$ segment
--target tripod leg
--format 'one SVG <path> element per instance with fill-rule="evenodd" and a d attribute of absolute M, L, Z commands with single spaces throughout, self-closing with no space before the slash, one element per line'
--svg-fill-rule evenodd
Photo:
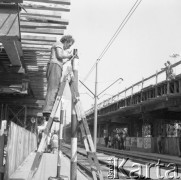
<path fill-rule="evenodd" d="M 61 162 L 62 152 L 62 148 L 63 134 L 63 124 L 64 116 L 64 112 L 63 108 L 61 108 L 60 115 L 60 120 L 59 129 L 59 133 L 58 148 L 58 156 L 57 171 L 57 177 L 58 177 L 62 176 L 60 175 L 61 167 Z"/>
<path fill-rule="evenodd" d="M 48 137 L 49 132 L 50 134 L 50 130 L 51 128 L 53 123 L 53 119 L 57 110 L 62 97 L 63 93 L 67 80 L 66 76 L 65 76 L 61 86 L 59 90 L 58 95 L 56 98 L 51 114 L 48 120 L 48 122 L 44 131 L 44 136 L 42 138 L 39 146 L 35 157 L 31 168 L 28 176 L 27 180 L 31 180 L 34 175 L 35 174 L 37 170 L 42 157 L 43 152 L 45 148 L 47 139 Z"/>

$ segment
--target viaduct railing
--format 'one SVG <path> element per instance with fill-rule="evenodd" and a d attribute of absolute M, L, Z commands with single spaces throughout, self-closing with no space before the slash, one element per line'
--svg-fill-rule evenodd
<path fill-rule="evenodd" d="M 105 113 L 129 106 L 137 104 L 148 100 L 152 98 L 156 98 L 161 96 L 173 93 L 181 93 L 181 73 L 180 75 L 181 69 L 181 61 L 179 61 L 171 65 L 175 75 L 176 75 L 175 79 L 171 80 L 172 81 L 166 80 L 166 69 L 164 69 L 158 72 L 158 71 L 154 74 L 149 77 L 144 79 L 144 78 L 140 81 L 136 83 L 115 95 L 110 98 L 109 98 L 98 104 L 98 114 L 103 114 L 103 108 Z M 86 116 L 89 116 L 94 113 L 94 107 L 93 107 L 86 112 Z M 117 106 L 112 106 L 115 105 Z M 106 111 L 104 110 L 107 109 Z"/>

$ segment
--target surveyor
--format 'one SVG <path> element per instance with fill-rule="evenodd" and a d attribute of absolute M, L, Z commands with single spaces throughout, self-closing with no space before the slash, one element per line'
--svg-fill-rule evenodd
<path fill-rule="evenodd" d="M 74 40 L 72 36 L 70 35 L 65 35 L 59 40 L 61 41 L 54 44 L 53 45 L 51 49 L 50 61 L 48 62 L 46 75 L 47 79 L 47 93 L 45 103 L 45 105 L 43 109 L 43 116 L 47 118 L 45 119 L 48 119 L 52 110 L 56 97 L 58 90 L 61 84 L 61 80 L 63 68 L 63 64 L 70 60 L 73 56 L 73 53 L 69 52 L 68 49 L 74 44 Z"/>

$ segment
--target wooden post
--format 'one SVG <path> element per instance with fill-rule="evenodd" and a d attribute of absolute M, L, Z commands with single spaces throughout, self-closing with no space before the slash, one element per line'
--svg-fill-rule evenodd
<path fill-rule="evenodd" d="M 177 93 L 177 88 L 176 81 L 174 81 L 174 93 Z"/>
<path fill-rule="evenodd" d="M 167 78 L 167 94 L 170 94 L 170 82 Z"/>
<path fill-rule="evenodd" d="M 73 103 L 73 99 L 72 97 L 72 101 L 71 116 L 71 161 L 70 176 L 70 180 L 77 180 L 77 128 L 78 124 L 77 119 L 75 108 L 74 101 Z M 75 84 L 77 87 L 78 90 L 78 59 L 74 59 L 72 62 L 72 67 L 74 76 Z M 77 53 L 77 50 L 73 50 L 76 51 L 74 54 Z"/>
<path fill-rule="evenodd" d="M 125 89 L 125 108 L 127 105 L 127 103 L 126 96 L 127 98 L 126 93 L 126 87 Z"/>
<path fill-rule="evenodd" d="M 130 103 L 132 106 L 133 102 L 133 87 L 132 85 L 131 92 L 131 103 Z"/>
<path fill-rule="evenodd" d="M 141 103 L 143 100 L 143 88 L 144 78 L 142 78 L 142 82 L 141 93 Z"/>
<path fill-rule="evenodd" d="M 1 104 L 1 115 L 0 124 L 0 128 L 1 130 L 1 125 L 3 118 L 3 104 Z"/>
<path fill-rule="evenodd" d="M 179 80 L 179 93 L 181 93 L 181 80 Z"/>
<path fill-rule="evenodd" d="M 159 96 L 158 95 L 158 86 L 157 88 L 158 80 L 158 71 L 156 71 L 156 78 L 155 91 L 155 97 Z"/>
<path fill-rule="evenodd" d="M 26 124 L 27 114 L 27 106 L 26 105 L 24 106 L 25 110 L 24 121 L 24 128 L 26 128 Z"/>

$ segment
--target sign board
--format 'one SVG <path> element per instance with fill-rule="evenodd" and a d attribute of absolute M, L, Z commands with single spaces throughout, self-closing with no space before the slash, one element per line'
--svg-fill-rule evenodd
<path fill-rule="evenodd" d="M 144 140 L 144 149 L 151 149 L 151 138 L 149 137 L 145 137 Z"/>

